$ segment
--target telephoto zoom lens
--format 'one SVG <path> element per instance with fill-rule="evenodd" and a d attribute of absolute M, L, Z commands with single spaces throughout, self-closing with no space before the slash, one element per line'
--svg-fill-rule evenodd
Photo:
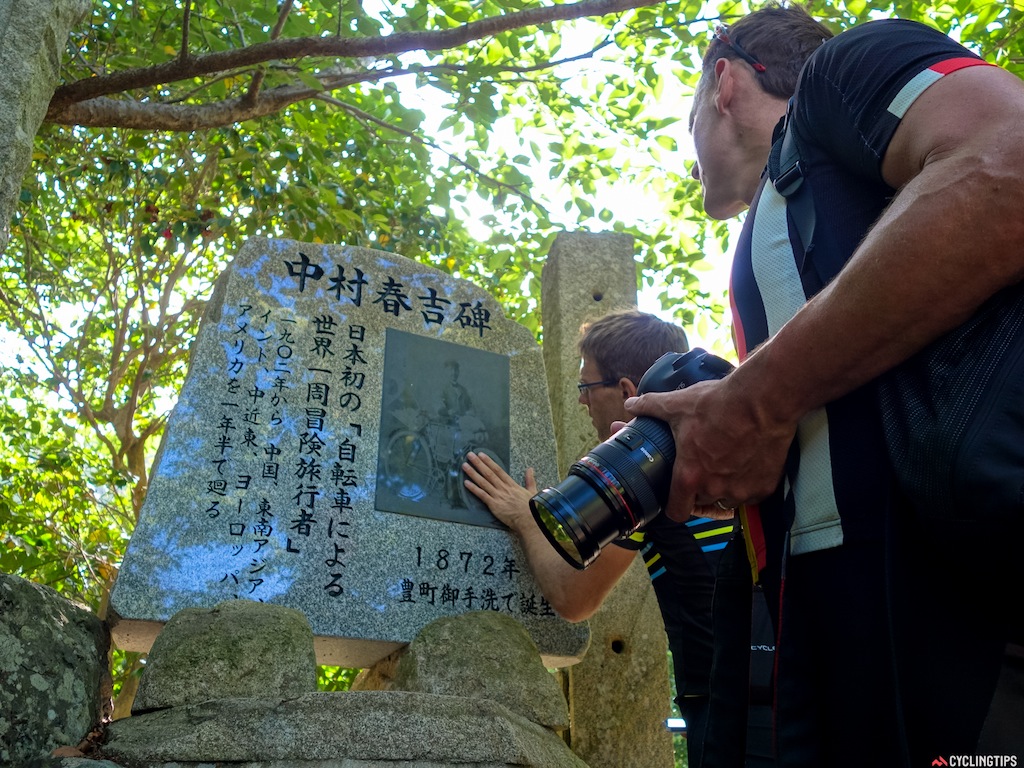
<path fill-rule="evenodd" d="M 574 567 L 582 570 L 593 562 L 603 548 L 616 539 L 630 535 L 662 512 L 668 495 L 675 453 L 673 434 L 665 422 L 649 417 L 637 417 L 573 465 L 564 481 L 535 495 L 529 502 L 534 518 L 549 541 L 565 560 Z M 638 393 L 672 391 L 703 381 L 723 378 L 732 368 L 731 364 L 698 348 L 686 353 L 666 353 L 644 375 L 637 388 Z"/>
<path fill-rule="evenodd" d="M 571 467 L 567 478 L 557 486 L 541 491 L 529 502 L 535 518 L 549 540 L 566 560 L 577 569 L 583 569 L 595 560 L 602 548 L 615 539 L 631 534 L 661 511 L 665 503 L 675 452 L 672 434 L 664 422 L 649 417 L 638 417 Z"/>

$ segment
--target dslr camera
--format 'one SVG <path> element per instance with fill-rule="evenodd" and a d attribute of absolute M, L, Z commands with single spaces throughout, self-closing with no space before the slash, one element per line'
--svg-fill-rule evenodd
<path fill-rule="evenodd" d="M 668 495 L 675 456 L 675 444 L 670 427 L 659 419 L 639 416 L 572 465 L 564 481 L 537 494 L 529 501 L 533 516 L 551 544 L 571 566 L 583 570 L 595 560 L 603 547 L 615 540 L 630 535 L 662 512 Z M 733 369 L 730 363 L 699 348 L 684 353 L 666 353 L 651 366 L 638 383 L 637 394 L 674 391 L 703 381 L 721 379 Z"/>

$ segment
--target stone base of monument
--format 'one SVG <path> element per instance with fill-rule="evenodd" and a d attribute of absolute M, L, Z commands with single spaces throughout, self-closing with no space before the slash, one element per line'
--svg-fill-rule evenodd
<path fill-rule="evenodd" d="M 168 766 L 243 765 L 247 768 L 315 766 L 319 768 L 343 768 L 414 765 L 418 768 L 439 768 L 466 763 L 475 767 L 522 766 L 585 766 L 555 733 L 494 702 L 460 697 L 390 691 L 339 693 L 314 693 L 291 699 L 222 699 L 171 709 L 115 722 L 109 728 L 110 741 L 103 751 L 107 758 L 130 767 L 153 768 Z"/>
<path fill-rule="evenodd" d="M 513 766 L 587 768 L 558 735 L 568 724 L 567 704 L 554 677 L 544 668 L 535 645 L 518 621 L 493 612 L 476 612 L 438 620 L 425 627 L 399 661 L 388 691 L 316 692 L 311 631 L 300 612 L 276 606 L 238 600 L 203 611 L 193 609 L 171 619 L 153 647 L 132 717 L 110 723 L 101 757 L 132 768 L 206 768 L 213 765 L 246 768 L 383 768 L 388 765 L 427 768 L 466 765 L 482 768 Z"/>

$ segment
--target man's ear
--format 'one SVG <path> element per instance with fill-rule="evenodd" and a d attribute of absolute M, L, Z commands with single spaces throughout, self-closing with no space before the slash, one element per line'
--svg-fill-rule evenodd
<path fill-rule="evenodd" d="M 715 89 L 713 95 L 715 107 L 719 114 L 729 112 L 735 89 L 734 72 L 732 60 L 721 58 L 715 62 Z"/>
<path fill-rule="evenodd" d="M 623 400 L 635 396 L 637 391 L 637 386 L 630 378 L 623 377 L 618 382 L 623 399 Z"/>

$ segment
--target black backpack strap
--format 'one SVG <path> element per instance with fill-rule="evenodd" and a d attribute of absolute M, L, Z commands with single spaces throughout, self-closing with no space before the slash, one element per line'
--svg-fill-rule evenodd
<path fill-rule="evenodd" d="M 786 199 L 788 216 L 799 238 L 803 254 L 798 253 L 797 267 L 808 296 L 812 296 L 832 280 L 846 264 L 840 251 L 831 246 L 827 236 L 816 245 L 816 211 L 806 163 L 801 154 L 798 140 L 792 124 L 795 97 L 790 100 L 786 115 L 777 130 L 776 139 L 768 162 L 768 175 L 776 191 Z M 808 268 L 813 267 L 813 274 Z"/>
<path fill-rule="evenodd" d="M 777 172 L 769 175 L 777 192 L 787 200 L 787 206 L 799 237 L 803 251 L 803 258 L 798 266 L 801 273 L 803 273 L 806 261 L 813 248 L 816 217 L 810 185 L 806 177 L 794 131 L 790 127 L 795 100 L 790 99 L 783 127 Z"/>

